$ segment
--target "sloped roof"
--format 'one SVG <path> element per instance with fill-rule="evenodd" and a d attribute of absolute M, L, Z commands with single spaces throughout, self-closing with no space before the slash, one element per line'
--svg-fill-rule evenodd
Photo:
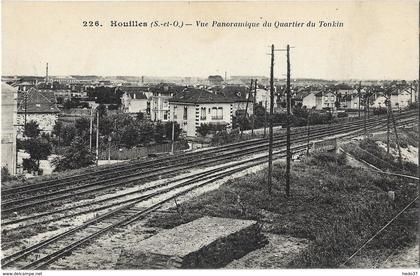
<path fill-rule="evenodd" d="M 225 96 L 227 98 L 231 99 L 231 100 L 236 102 L 247 101 L 247 95 L 249 92 L 249 88 L 244 86 L 227 86 L 218 91 L 218 94 Z M 250 101 L 252 101 L 252 95 L 251 93 Z"/>
<path fill-rule="evenodd" d="M 133 99 L 144 99 L 142 100 L 146 99 L 147 101 L 147 96 L 143 93 L 145 92 L 138 91 L 135 91 L 131 92 L 126 92 L 132 100 Z"/>
<path fill-rule="evenodd" d="M 60 111 L 57 106 L 55 97 L 53 91 L 49 90 L 38 90 L 32 87 L 29 91 L 25 92 L 18 92 L 18 113 L 22 113 L 25 112 L 25 105 L 27 108 L 26 113 L 57 113 Z M 25 104 L 25 95 L 27 98 Z"/>
<path fill-rule="evenodd" d="M 162 83 L 157 85 L 149 87 L 149 91 L 159 93 L 177 93 L 184 90 L 187 87 L 183 86 L 170 84 Z"/>
<path fill-rule="evenodd" d="M 130 87 L 130 86 L 128 87 L 118 87 L 117 89 L 125 93 L 127 93 L 128 96 L 133 99 L 147 99 L 147 97 L 144 93 L 149 91 L 149 88 L 147 87 L 134 86 Z"/>
<path fill-rule="evenodd" d="M 170 102 L 194 103 L 230 103 L 234 102 L 233 100 L 226 97 L 222 95 L 214 94 L 210 92 L 204 90 L 191 88 L 188 88 L 183 91 L 176 93 L 172 99 L 171 98 Z"/>

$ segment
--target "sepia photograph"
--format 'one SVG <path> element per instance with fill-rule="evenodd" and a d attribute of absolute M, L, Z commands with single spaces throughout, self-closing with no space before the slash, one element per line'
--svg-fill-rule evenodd
<path fill-rule="evenodd" d="M 207 269 L 232 272 L 276 269 L 277 273 L 308 274 L 317 269 L 329 269 L 336 274 L 348 271 L 387 271 L 399 276 L 417 276 L 419 263 L 419 1 L 158 1 L 6 1 L 1 3 L 1 273 L 8 276 L 55 275 L 71 271 L 75 273 L 105 271 L 115 274 L 164 270 Z"/>

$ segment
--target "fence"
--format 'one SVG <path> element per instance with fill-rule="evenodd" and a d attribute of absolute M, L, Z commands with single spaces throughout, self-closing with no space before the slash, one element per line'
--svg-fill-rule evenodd
<path fill-rule="evenodd" d="M 121 149 L 112 145 L 111 149 L 110 160 L 126 160 L 140 158 L 148 156 L 150 154 L 154 154 L 167 153 L 171 152 L 172 146 L 170 142 L 166 144 L 159 144 L 151 145 L 143 147 L 138 147 L 130 149 L 123 148 Z M 174 151 L 176 152 L 188 149 L 188 144 L 177 140 L 174 144 Z M 100 151 L 99 156 L 99 160 L 108 160 L 108 148 L 107 148 Z"/>

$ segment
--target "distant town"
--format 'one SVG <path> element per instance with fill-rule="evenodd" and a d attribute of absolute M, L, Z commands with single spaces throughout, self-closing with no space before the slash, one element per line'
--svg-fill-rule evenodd
<path fill-rule="evenodd" d="M 96 163 L 101 159 L 114 159 L 115 153 L 130 152 L 134 148 L 150 147 L 180 139 L 185 144 L 214 138 L 214 134 L 222 131 L 231 132 L 235 130 L 246 131 L 267 128 L 267 115 L 270 104 L 269 78 L 262 76 L 230 76 L 212 75 L 207 78 L 189 77 L 172 77 L 124 76 L 105 77 L 90 75 L 54 76 L 49 74 L 47 64 L 45 76 L 2 76 L 3 94 L 6 98 L 6 91 L 16 95 L 9 97 L 10 101 L 16 100 L 16 106 L 3 100 L 3 113 L 13 116 L 15 130 L 11 130 L 11 136 L 16 135 L 17 139 L 27 139 L 24 128 L 33 123 L 44 138 L 53 146 L 49 153 L 58 154 L 71 145 L 77 137 L 81 137 L 91 150 L 96 147 L 97 142 L 101 145 L 96 153 Z M 418 81 L 353 80 L 341 81 L 314 79 L 293 79 L 291 83 L 291 106 L 295 126 L 307 125 L 307 121 L 303 120 L 311 111 L 313 124 L 324 123 L 329 117 L 334 118 L 353 116 L 360 116 L 360 111 L 367 109 L 368 114 L 378 114 L 386 112 L 386 102 L 388 98 L 392 108 L 398 110 L 406 109 L 418 102 Z M 274 124 L 280 126 L 285 124 L 284 114 L 286 106 L 286 79 L 274 79 Z M 40 160 L 25 161 L 25 153 L 20 154 L 9 154 L 10 160 L 4 161 L 12 172 L 24 171 L 33 173 L 41 171 L 36 163 Z M 97 112 L 100 118 L 98 139 L 95 138 Z M 123 118 L 128 118 L 125 126 L 114 126 Z M 393 87 L 392 92 L 384 88 Z"/>

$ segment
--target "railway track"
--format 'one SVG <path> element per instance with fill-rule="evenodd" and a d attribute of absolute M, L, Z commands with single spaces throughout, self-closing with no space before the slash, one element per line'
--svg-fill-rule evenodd
<path fill-rule="evenodd" d="M 185 158 L 212 155 L 212 154 L 225 151 L 226 149 L 239 148 L 245 145 L 249 145 L 255 143 L 259 143 L 268 139 L 262 138 L 264 139 L 255 139 L 226 145 L 197 152 L 192 152 L 181 154 L 174 156 L 168 156 L 151 160 L 147 160 L 116 164 L 111 167 L 95 170 L 92 172 L 88 172 L 75 176 L 63 177 L 58 179 L 39 182 L 17 187 L 2 189 L 2 199 L 5 200 L 16 195 L 23 194 L 26 190 L 26 193 L 32 193 L 44 189 L 52 189 L 68 185 L 76 185 L 80 183 L 93 181 L 103 179 L 107 179 L 118 174 L 126 174 L 138 170 L 146 170 L 150 168 L 156 168 L 156 165 L 161 166 L 172 164 L 175 161 L 185 160 Z M 322 125 L 320 126 L 312 126 L 312 130 L 319 129 L 327 129 L 334 125 Z M 358 120 L 341 124 L 339 126 L 360 124 L 363 120 Z M 398 115 L 401 119 L 404 116 L 409 116 L 416 113 L 408 112 Z M 306 133 L 305 129 L 299 130 L 295 133 Z M 279 138 L 278 134 L 275 138 Z"/>
<path fill-rule="evenodd" d="M 51 204 L 52 201 L 62 201 L 80 198 L 82 196 L 88 196 L 106 190 L 120 188 L 129 185 L 134 185 L 136 182 L 155 179 L 163 174 L 173 174 L 189 169 L 194 166 L 202 166 L 211 164 L 216 162 L 225 161 L 231 158 L 237 158 L 263 150 L 267 143 L 266 139 L 252 140 L 248 143 L 242 142 L 224 147 L 222 151 L 219 148 L 219 154 L 214 154 L 210 157 L 205 154 L 205 158 L 199 154 L 198 160 L 193 158 L 179 164 L 174 164 L 167 166 L 163 166 L 143 172 L 139 172 L 126 175 L 122 175 L 104 180 L 87 183 L 81 186 L 66 186 L 62 189 L 51 191 L 48 189 L 42 190 L 45 192 L 33 195 L 10 200 L 2 200 L 2 215 L 6 217 L 9 213 L 20 211 L 32 212 L 37 211 L 34 207 L 44 204 Z M 357 125 L 352 124 L 348 125 L 331 126 L 331 128 L 324 127 L 324 128 L 312 130 L 312 134 L 318 134 L 320 138 L 325 134 L 335 131 L 347 132 L 361 127 Z M 293 139 L 302 139 L 306 135 L 306 131 L 295 132 Z M 277 140 L 273 146 L 283 146 L 285 140 Z M 369 128 L 382 120 L 374 120 L 368 123 Z M 17 193 L 26 195 L 28 191 L 19 191 Z M 28 190 L 32 195 L 34 190 Z M 241 148 L 235 151 L 239 147 Z"/>
<path fill-rule="evenodd" d="M 39 269 L 44 268 L 53 262 L 108 231 L 125 226 L 147 215 L 173 199 L 205 186 L 225 177 L 244 170 L 248 168 L 262 164 L 266 162 L 266 154 L 262 156 L 236 162 L 235 166 L 230 165 L 208 170 L 197 175 L 193 175 L 181 180 L 178 184 L 144 195 L 134 198 L 129 202 L 122 202 L 123 206 L 118 207 L 80 225 L 48 239 L 6 257 L 2 259 L 2 266 L 6 267 L 26 269 Z M 325 133 L 321 136 L 326 137 L 332 134 L 341 134 L 346 137 L 359 135 L 360 127 L 349 132 L 349 129 Z M 168 196 L 152 204 L 141 210 L 138 209 L 135 205 L 161 195 L 166 195 Z M 306 149 L 305 138 L 301 143 L 292 147 L 294 152 Z M 273 153 L 277 157 L 285 157 L 285 150 L 281 149 Z M 380 127 L 384 125 L 380 123 L 370 125 L 370 127 Z M 314 134 L 311 138 L 314 139 L 320 138 Z"/>
<path fill-rule="evenodd" d="M 168 166 L 164 166 L 149 170 L 148 172 L 142 172 L 126 175 L 122 175 L 105 180 L 88 183 L 82 186 L 68 187 L 50 192 L 48 188 L 45 193 L 28 196 L 13 200 L 2 201 L 2 215 L 7 217 L 7 214 L 23 210 L 27 212 L 31 212 L 38 211 L 33 207 L 45 204 L 49 204 L 53 201 L 62 201 L 74 199 L 81 196 L 86 196 L 114 188 L 120 188 L 128 185 L 132 185 L 137 182 L 142 181 L 155 179 L 163 174 L 174 174 L 189 169 L 194 166 L 205 166 L 217 162 L 226 161 L 233 158 L 238 158 L 264 150 L 267 144 L 267 140 L 254 140 L 247 144 L 241 142 L 240 145 L 234 144 L 232 148 L 226 147 L 219 154 L 215 154 L 211 157 L 202 158 L 200 155 L 198 159 L 188 159 L 184 162 L 180 164 L 173 164 Z M 336 131 L 345 132 L 354 130 L 361 127 L 353 125 L 346 125 L 334 126 L 330 128 L 324 128 L 312 130 L 312 135 L 318 135 L 317 138 L 321 138 L 332 131 Z M 292 139 L 296 140 L 305 138 L 307 134 L 302 131 L 294 134 Z M 286 141 L 282 140 L 277 140 L 274 144 L 275 147 L 282 147 Z M 368 123 L 368 128 L 381 122 L 377 120 Z M 240 146 L 240 149 L 234 150 Z"/>

